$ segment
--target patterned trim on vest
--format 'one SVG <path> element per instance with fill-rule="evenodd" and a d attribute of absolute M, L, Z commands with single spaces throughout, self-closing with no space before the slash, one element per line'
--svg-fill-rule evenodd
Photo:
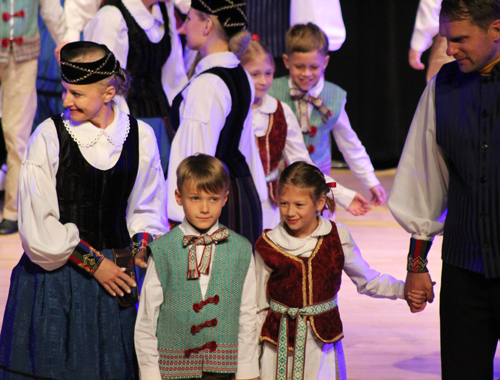
<path fill-rule="evenodd" d="M 162 377 L 171 379 L 201 377 L 203 372 L 234 373 L 237 369 L 238 347 L 239 313 L 244 283 L 252 255 L 250 243 L 245 239 L 231 231 L 228 240 L 218 243 L 211 267 L 211 276 L 204 300 L 199 285 L 199 280 L 188 280 L 185 275 L 187 267 L 188 249 L 182 247 L 183 233 L 178 226 L 149 245 L 155 259 L 157 273 L 163 288 L 164 302 L 161 306 L 157 329 L 159 360 Z M 176 323 L 175 332 L 167 326 Z M 237 256 L 231 252 L 238 252 Z"/>
<path fill-rule="evenodd" d="M 301 264 L 302 272 L 302 307 L 305 307 L 317 304 L 320 304 L 328 300 L 318 301 L 315 303 L 313 295 L 314 294 L 313 283 L 313 269 L 312 267 L 314 259 L 319 252 L 325 241 L 325 237 L 320 237 L 310 257 L 304 260 L 289 253 L 278 246 L 266 235 L 268 231 L 264 231 L 262 238 L 264 242 L 268 244 L 270 248 L 289 259 Z M 315 320 L 314 316 L 305 316 L 305 320 L 309 319 L 312 328 L 314 333 L 319 340 L 325 343 L 332 343 L 342 339 L 343 335 L 340 326 L 340 333 L 334 336 L 330 339 L 324 339 L 319 332 L 315 324 Z M 262 341 L 267 341 L 277 346 L 277 341 L 268 336 L 263 336 L 261 330 L 259 340 Z M 293 352 L 293 347 L 289 345 L 288 350 Z M 275 300 L 275 302 L 283 302 L 280 300 Z M 266 326 L 267 318 L 264 324 L 264 328 Z"/>
<path fill-rule="evenodd" d="M 11 51 L 16 62 L 21 62 L 36 59 L 40 53 L 40 38 L 38 24 L 38 1 L 30 0 L 11 0 L 7 2 L 0 2 L 0 11 L 2 15 L 5 13 L 11 16 L 9 20 L 4 19 L 0 19 L 0 64 L 7 64 L 9 59 Z M 13 9 L 11 9 L 11 1 L 13 4 Z M 12 19 L 14 24 L 11 25 Z"/>
<path fill-rule="evenodd" d="M 303 280 L 307 277 L 308 281 L 303 281 L 302 287 L 303 289 L 303 307 L 307 307 L 307 294 L 309 294 L 312 303 L 313 300 L 312 270 L 312 260 L 318 252 L 323 242 L 324 238 L 320 237 L 308 261 L 308 272 L 306 269 L 306 263 L 302 260 L 280 248 L 275 243 L 270 240 L 265 230 L 262 235 L 262 238 L 275 250 L 287 257 L 302 264 L 303 272 Z M 332 343 L 338 341 L 343 337 L 343 332 L 331 340 L 324 340 L 319 335 L 314 324 L 314 318 L 309 317 L 305 317 L 306 320 L 309 319 L 313 330 L 318 339 L 325 343 Z M 268 341 L 276 346 L 279 343 L 268 337 L 259 336 L 259 341 Z M 289 351 L 293 351 L 293 347 L 288 347 Z M 307 283 L 311 284 L 308 289 Z"/>
<path fill-rule="evenodd" d="M 285 165 L 283 157 L 283 151 L 286 144 L 287 126 L 281 101 L 277 100 L 278 106 L 275 113 L 269 115 L 269 121 L 267 130 L 265 135 L 257 138 L 257 145 L 260 157 L 263 164 L 269 195 L 273 204 L 277 205 L 278 193 L 278 178 Z"/>
<path fill-rule="evenodd" d="M 323 116 L 314 106 L 309 118 L 309 122 L 311 129 L 315 133 L 303 133 L 304 142 L 313 162 L 321 168 L 327 163 L 329 164 L 331 160 L 331 136 L 330 132 L 338 121 L 344 100 L 346 99 L 346 91 L 333 83 L 325 81 L 323 89 L 318 96 L 324 100 L 324 104 L 335 114 L 326 121 L 328 122 L 323 122 Z M 292 100 L 290 96 L 289 77 L 283 77 L 275 80 L 269 92 L 270 95 L 280 100 L 290 107 L 299 121 L 299 113 L 297 109 L 297 102 Z"/>

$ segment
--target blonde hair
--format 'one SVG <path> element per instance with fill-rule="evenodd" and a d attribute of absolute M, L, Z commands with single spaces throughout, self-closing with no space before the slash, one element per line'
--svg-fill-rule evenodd
<path fill-rule="evenodd" d="M 326 183 L 324 175 L 317 167 L 301 161 L 298 161 L 287 167 L 283 171 L 280 176 L 278 184 L 278 194 L 281 194 L 285 186 L 294 186 L 309 189 L 311 199 L 312 199 L 315 204 L 324 194 L 326 196 L 330 190 L 330 186 Z M 335 206 L 334 200 L 332 198 L 326 197 L 326 203 L 329 210 L 333 211 Z"/>
<path fill-rule="evenodd" d="M 252 39 L 246 52 L 241 55 L 237 55 L 242 65 L 244 65 L 251 61 L 255 60 L 255 59 L 263 56 L 268 58 L 269 62 L 274 69 L 275 67 L 274 59 L 271 52 L 267 46 L 262 42 L 258 40 L 254 40 Z"/>
<path fill-rule="evenodd" d="M 325 56 L 328 54 L 329 44 L 328 36 L 316 25 L 310 22 L 306 24 L 297 24 L 291 27 L 286 34 L 285 39 L 285 44 L 286 54 L 289 56 L 295 52 L 302 53 L 306 53 L 317 50 Z"/>
<path fill-rule="evenodd" d="M 214 194 L 227 191 L 229 187 L 230 182 L 228 170 L 224 163 L 215 157 L 200 153 L 196 155 L 185 158 L 179 165 L 176 171 L 177 179 L 177 189 L 182 192 L 182 186 L 188 181 L 192 181 L 195 186 L 199 190 Z"/>
<path fill-rule="evenodd" d="M 247 50 L 251 40 L 251 36 L 249 32 L 245 29 L 244 29 L 229 37 L 224 29 L 217 16 L 208 14 L 204 12 L 199 11 L 195 9 L 191 8 L 191 11 L 195 11 L 199 16 L 203 20 L 210 18 L 214 27 L 217 37 L 224 41 L 228 42 L 229 50 L 238 56 L 242 55 Z"/>
<path fill-rule="evenodd" d="M 120 67 L 120 71 L 119 72 L 94 83 L 102 89 L 103 93 L 109 85 L 115 88 L 115 95 L 125 96 L 129 88 L 131 79 L 129 73 L 124 69 Z M 97 45 L 93 46 L 85 46 L 71 51 L 67 59 L 70 62 L 79 62 L 81 63 L 94 62 L 103 58 L 107 53 L 104 49 Z"/>

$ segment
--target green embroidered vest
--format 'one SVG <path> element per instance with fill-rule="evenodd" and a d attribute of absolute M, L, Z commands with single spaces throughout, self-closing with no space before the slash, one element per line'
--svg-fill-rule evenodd
<path fill-rule="evenodd" d="M 11 1 L 4 1 L 0 2 L 0 13 L 2 16 L 5 14 L 10 16 L 8 21 L 5 17 L 0 18 L 0 63 L 6 64 L 9 59 L 9 55 L 11 48 L 16 62 L 20 62 L 37 58 L 40 53 L 40 40 L 38 24 L 38 16 L 39 0 L 13 0 Z M 11 10 L 11 2 L 13 6 Z"/>
<path fill-rule="evenodd" d="M 156 270 L 163 288 L 164 300 L 161 306 L 158 320 L 157 333 L 160 371 L 163 379 L 201 378 L 203 372 L 234 373 L 237 369 L 239 318 L 243 287 L 252 255 L 252 248 L 248 240 L 232 231 L 228 239 L 219 243 L 214 247 L 212 263 L 210 269 L 210 279 L 204 300 L 202 297 L 199 280 L 187 280 L 188 258 L 188 247 L 183 248 L 182 243 L 183 234 L 178 225 L 171 231 L 149 245 L 155 261 Z"/>
<path fill-rule="evenodd" d="M 332 136 L 330 132 L 333 128 L 339 118 L 342 106 L 346 98 L 346 91 L 340 87 L 332 83 L 325 81 L 323 89 L 319 96 L 324 102 L 327 108 L 332 111 L 333 115 L 324 123 L 322 115 L 314 106 L 309 119 L 309 125 L 317 127 L 317 133 L 312 136 L 308 133 L 303 133 L 304 142 L 314 163 L 320 168 L 328 168 L 328 175 L 331 162 L 331 140 Z M 269 92 L 269 94 L 290 106 L 298 120 L 300 120 L 297 108 L 297 102 L 290 98 L 289 76 L 285 76 L 274 80 L 273 84 Z"/>

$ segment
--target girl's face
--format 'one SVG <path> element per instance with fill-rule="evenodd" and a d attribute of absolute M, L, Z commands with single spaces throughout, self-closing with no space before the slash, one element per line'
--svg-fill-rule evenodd
<path fill-rule="evenodd" d="M 197 11 L 191 8 L 188 12 L 185 22 L 183 26 L 185 30 L 186 35 L 187 47 L 192 50 L 199 51 L 203 46 L 205 39 L 205 33 L 204 33 L 207 23 L 210 19 L 203 20 Z"/>
<path fill-rule="evenodd" d="M 285 228 L 290 235 L 299 238 L 303 238 L 309 236 L 316 228 L 318 223 L 316 214 L 324 208 L 327 196 L 323 195 L 316 203 L 311 197 L 312 189 L 305 187 L 299 187 L 291 185 L 284 185 L 279 195 L 279 207 L 281 216 L 285 224 Z"/>
<path fill-rule="evenodd" d="M 77 122 L 89 121 L 95 125 L 98 125 L 103 115 L 107 108 L 107 103 L 113 98 L 108 91 L 103 91 L 103 87 L 97 84 L 78 85 L 72 84 L 62 81 L 62 85 L 64 89 L 62 94 L 63 104 L 64 108 L 69 108 L 71 120 Z"/>
<path fill-rule="evenodd" d="M 272 85 L 273 83 L 274 67 L 270 61 L 270 58 L 266 55 L 260 55 L 243 65 L 243 67 L 251 76 L 255 86 L 255 96 L 254 105 L 261 105 L 263 97 L 264 97 Z"/>

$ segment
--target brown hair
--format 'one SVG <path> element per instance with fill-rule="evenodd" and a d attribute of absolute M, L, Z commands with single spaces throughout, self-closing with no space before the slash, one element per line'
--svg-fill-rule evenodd
<path fill-rule="evenodd" d="M 229 50 L 238 56 L 243 54 L 247 50 L 251 40 L 251 36 L 249 32 L 245 29 L 242 30 L 229 37 L 216 15 L 211 15 L 201 11 L 191 8 L 191 11 L 195 11 L 202 20 L 211 19 L 216 33 L 219 38 L 224 41 L 228 42 Z"/>
<path fill-rule="evenodd" d="M 179 165 L 176 171 L 177 177 L 177 190 L 182 191 L 182 185 L 188 181 L 193 181 L 197 189 L 203 191 L 214 194 L 223 191 L 227 191 L 229 187 L 229 176 L 227 168 L 224 163 L 215 157 L 200 153 L 195 155 L 185 158 Z"/>
<path fill-rule="evenodd" d="M 325 197 L 330 190 L 330 188 L 325 180 L 324 174 L 316 167 L 302 161 L 298 161 L 289 166 L 281 173 L 278 184 L 278 193 L 280 194 L 285 186 L 294 186 L 309 189 L 311 198 L 316 204 L 323 194 Z M 335 202 L 332 198 L 326 197 L 326 203 L 329 210 L 334 211 Z"/>
<path fill-rule="evenodd" d="M 473 24 L 478 26 L 485 31 L 487 31 L 489 27 L 494 20 L 500 19 L 500 0 L 444 0 L 441 6 L 440 17 L 440 21 L 443 19 L 450 21 L 457 21 L 468 20 Z"/>
<path fill-rule="evenodd" d="M 245 53 L 238 55 L 238 57 L 242 65 L 244 65 L 249 62 L 259 57 L 266 56 L 269 62 L 274 69 L 275 67 L 274 59 L 270 50 L 264 43 L 259 40 L 254 40 L 252 39 Z"/>
<path fill-rule="evenodd" d="M 327 35 L 316 25 L 310 22 L 306 24 L 297 24 L 291 27 L 287 32 L 285 38 L 285 44 L 286 54 L 289 56 L 295 52 L 302 53 L 306 53 L 317 50 L 326 56 L 328 54 L 329 42 Z"/>

